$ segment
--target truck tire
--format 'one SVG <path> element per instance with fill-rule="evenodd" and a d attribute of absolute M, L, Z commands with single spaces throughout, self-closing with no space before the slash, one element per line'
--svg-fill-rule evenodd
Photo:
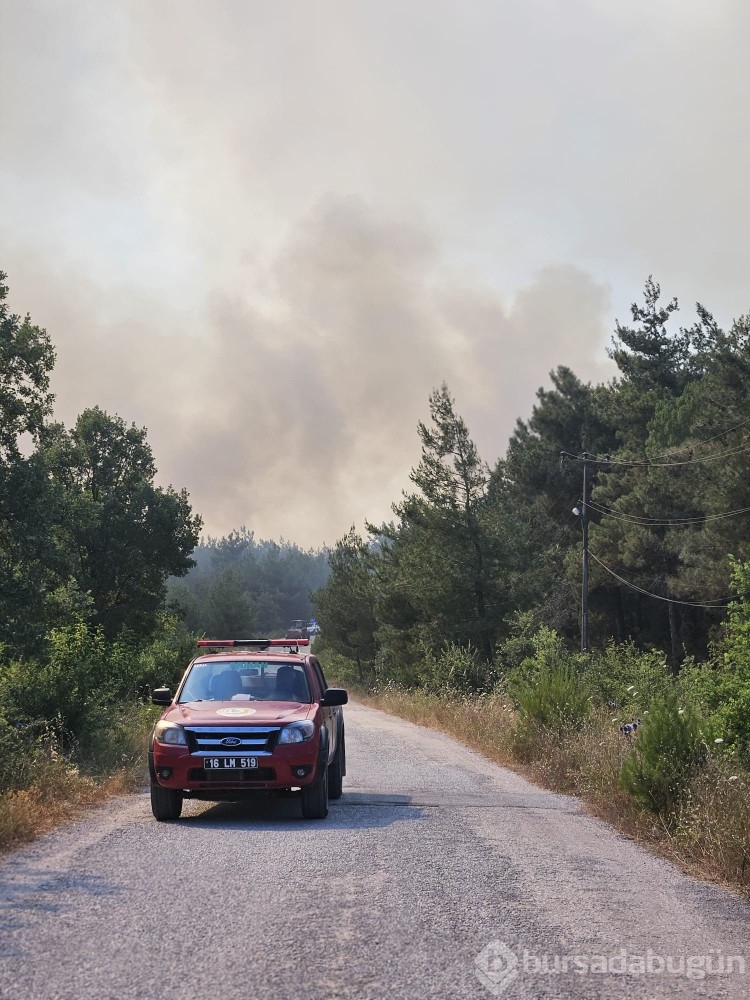
<path fill-rule="evenodd" d="M 328 768 L 328 796 L 329 800 L 336 800 L 341 797 L 343 790 L 343 778 L 345 771 L 345 750 L 344 735 L 343 728 L 334 758 Z"/>
<path fill-rule="evenodd" d="M 328 814 L 328 768 L 325 762 L 325 757 L 319 760 L 316 778 L 310 785 L 303 786 L 301 790 L 301 812 L 303 817 L 307 819 L 324 819 Z"/>
<path fill-rule="evenodd" d="M 151 786 L 151 804 L 153 815 L 157 821 L 170 821 L 177 820 L 181 814 L 183 802 L 183 794 L 177 790 L 165 788 L 152 781 Z"/>

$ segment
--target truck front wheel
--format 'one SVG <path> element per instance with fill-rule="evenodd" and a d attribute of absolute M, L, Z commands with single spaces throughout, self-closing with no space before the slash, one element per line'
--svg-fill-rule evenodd
<path fill-rule="evenodd" d="M 335 801 L 341 797 L 343 789 L 343 778 L 345 771 L 345 746 L 343 728 L 342 730 L 334 758 L 328 768 L 328 798 Z"/>
<path fill-rule="evenodd" d="M 153 815 L 157 821 L 170 821 L 177 820 L 181 814 L 183 802 L 183 796 L 180 791 L 162 787 L 152 780 L 151 785 L 151 804 Z"/>
<path fill-rule="evenodd" d="M 303 817 L 307 819 L 324 819 L 328 814 L 328 768 L 324 759 L 319 759 L 317 776 L 310 785 L 301 787 L 301 812 Z"/>

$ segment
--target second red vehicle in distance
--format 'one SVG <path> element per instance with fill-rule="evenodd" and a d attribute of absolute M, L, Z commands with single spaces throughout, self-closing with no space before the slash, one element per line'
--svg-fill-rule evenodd
<path fill-rule="evenodd" d="M 198 644 L 204 651 L 190 663 L 174 695 L 167 687 L 153 690 L 152 702 L 166 706 L 153 730 L 149 748 L 152 811 L 157 820 L 178 820 L 185 797 L 215 801 L 243 799 L 266 791 L 299 789 L 302 815 L 307 818 L 324 818 L 328 812 L 328 800 L 340 798 L 346 767 L 345 734 L 342 707 L 348 699 L 346 690 L 328 687 L 319 660 L 309 652 L 309 640 L 201 640 Z"/>

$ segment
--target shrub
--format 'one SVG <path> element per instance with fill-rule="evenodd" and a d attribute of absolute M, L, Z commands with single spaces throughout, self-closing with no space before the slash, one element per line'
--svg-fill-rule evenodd
<path fill-rule="evenodd" d="M 556 735 L 561 737 L 571 730 L 579 728 L 589 712 L 589 696 L 583 680 L 569 665 L 561 665 L 551 670 L 545 670 L 534 683 L 518 687 L 517 693 L 521 718 L 532 722 Z"/>
<path fill-rule="evenodd" d="M 196 654 L 196 638 L 177 617 L 164 614 L 160 619 L 158 628 L 147 645 L 132 655 L 133 667 L 128 686 L 120 691 L 120 696 L 125 698 L 150 694 L 151 689 L 164 685 L 175 688 L 191 658 Z"/>
<path fill-rule="evenodd" d="M 542 626 L 532 636 L 517 640 L 509 640 L 499 651 L 500 662 L 508 689 L 513 696 L 518 699 L 517 691 L 525 690 L 537 683 L 542 674 L 553 674 L 558 668 L 571 666 L 578 663 L 579 658 L 567 650 L 562 639 L 554 629 Z M 510 654 L 520 655 L 519 659 Z M 522 651 L 528 654 L 521 656 Z"/>
<path fill-rule="evenodd" d="M 708 723 L 712 731 L 720 735 L 727 747 L 734 749 L 745 767 L 750 766 L 750 678 L 738 672 L 731 672 L 721 663 L 716 670 L 710 663 L 688 666 L 681 674 L 678 683 L 681 694 Z"/>
<path fill-rule="evenodd" d="M 691 665 L 682 671 L 679 680 L 680 687 L 685 696 L 707 719 L 724 740 L 727 747 L 735 749 L 744 767 L 750 767 L 750 596 L 750 564 L 732 559 L 732 583 L 739 596 L 729 604 L 724 630 L 720 640 L 711 646 L 711 660 L 707 664 Z"/>
<path fill-rule="evenodd" d="M 25 787 L 36 777 L 41 761 L 48 759 L 56 751 L 54 735 L 47 723 L 40 723 L 25 725 L 13 725 L 4 716 L 0 714 L 0 793 Z"/>
<path fill-rule="evenodd" d="M 27 779 L 10 784 L 4 774 L 22 758 L 27 772 L 35 760 L 49 760 L 50 746 L 56 755 L 81 763 L 89 770 L 99 774 L 132 758 L 132 725 L 127 713 L 139 711 L 138 696 L 144 697 L 153 686 L 176 683 L 194 649 L 194 640 L 175 619 L 165 617 L 150 643 L 139 650 L 132 635 L 124 632 L 113 642 L 108 642 L 100 629 L 94 629 L 83 621 L 49 632 L 47 658 L 0 663 L 0 713 L 6 721 L 0 723 L 0 787 L 26 787 Z"/>
<path fill-rule="evenodd" d="M 437 657 L 427 648 L 424 652 L 424 664 L 420 678 L 421 683 L 427 690 L 460 693 L 476 692 L 485 689 L 490 678 L 489 667 L 471 646 L 464 646 L 451 642 L 446 642 Z"/>
<path fill-rule="evenodd" d="M 328 644 L 323 641 L 323 635 L 315 639 L 314 652 L 320 661 L 329 684 L 335 684 L 341 686 L 367 686 L 366 678 L 362 678 L 356 662 L 333 650 Z"/>
<path fill-rule="evenodd" d="M 16 661 L 0 665 L 0 702 L 7 717 L 16 725 L 24 727 L 41 719 L 54 726 L 59 739 L 78 739 L 96 724 L 98 706 L 106 696 L 107 670 L 107 646 L 101 630 L 92 631 L 83 621 L 51 632 L 48 638 L 49 655 L 47 659 Z"/>
<path fill-rule="evenodd" d="M 699 720 L 691 708 L 680 709 L 676 694 L 672 691 L 660 701 L 653 704 L 634 740 L 632 749 L 623 762 L 620 776 L 623 787 L 649 809 L 657 814 L 670 825 L 674 825 L 678 807 L 690 783 L 707 764 L 708 750 Z"/>
<path fill-rule="evenodd" d="M 597 704 L 617 714 L 622 721 L 632 721 L 643 716 L 650 708 L 651 703 L 665 697 L 673 686 L 673 678 L 663 652 L 655 650 L 646 652 L 637 649 L 632 643 L 621 645 L 610 642 L 605 648 L 591 653 L 585 664 L 585 672 L 593 698 Z"/>

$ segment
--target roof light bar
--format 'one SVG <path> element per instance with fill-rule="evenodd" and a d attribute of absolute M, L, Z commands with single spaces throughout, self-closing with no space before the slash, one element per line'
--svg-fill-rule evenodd
<path fill-rule="evenodd" d="M 273 647 L 284 647 L 289 648 L 301 646 L 307 646 L 311 643 L 309 639 L 237 639 L 205 640 L 197 640 L 197 646 L 201 648 L 221 648 L 246 647 L 268 648 Z"/>
<path fill-rule="evenodd" d="M 227 640 L 198 640 L 197 646 L 202 648 L 209 647 L 226 647 L 249 646 L 257 646 L 264 647 L 269 645 L 274 640 L 264 639 L 231 639 Z"/>

